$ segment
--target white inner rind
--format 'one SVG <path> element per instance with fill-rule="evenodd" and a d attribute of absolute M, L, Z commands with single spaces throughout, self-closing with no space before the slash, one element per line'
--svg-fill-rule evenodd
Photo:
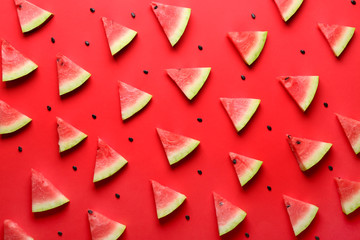
<path fill-rule="evenodd" d="M 305 99 L 300 103 L 299 104 L 302 110 L 305 112 L 307 108 L 308 108 L 312 101 L 314 97 L 318 87 L 319 80 L 319 76 L 311 76 L 310 81 L 311 81 L 310 86 L 307 90 L 306 88 L 307 94 L 307 95 Z"/>
<path fill-rule="evenodd" d="M 122 119 L 123 120 L 125 120 L 132 116 L 146 106 L 153 96 L 149 94 L 144 92 L 142 93 L 144 93 L 136 102 L 136 103 L 131 106 L 130 106 L 125 109 L 121 109 Z"/>
<path fill-rule="evenodd" d="M 88 136 L 80 131 L 77 136 L 70 139 L 66 141 L 59 141 L 59 146 L 60 152 L 66 151 L 67 150 L 73 147 L 79 143 Z"/>
<path fill-rule="evenodd" d="M 250 106 L 247 111 L 240 120 L 239 120 L 235 123 L 235 127 L 238 132 L 247 124 L 253 115 L 256 111 L 260 103 L 260 100 L 258 99 L 252 99 Z"/>
<path fill-rule="evenodd" d="M 351 39 L 354 33 L 355 29 L 354 27 L 346 27 L 346 33 L 343 34 L 341 39 L 339 39 L 335 45 L 335 46 L 332 47 L 332 49 L 334 53 L 337 57 L 341 54 Z"/>
<path fill-rule="evenodd" d="M 14 132 L 19 129 L 23 127 L 33 120 L 25 115 L 22 115 L 18 120 L 11 124 L 6 126 L 0 126 L 0 134 L 5 134 Z"/>
<path fill-rule="evenodd" d="M 25 64 L 18 69 L 15 69 L 11 72 L 9 72 L 7 73 L 3 71 L 2 81 L 9 81 L 17 79 L 26 75 L 38 68 L 37 64 L 36 64 L 30 60 L 28 60 Z"/>
<path fill-rule="evenodd" d="M 107 237 L 101 238 L 101 240 L 112 240 L 117 239 L 122 235 L 126 228 L 126 226 L 117 222 L 116 223 L 116 227 L 113 232 L 108 235 Z"/>
<path fill-rule="evenodd" d="M 258 57 L 262 51 L 266 41 L 267 35 L 267 31 L 261 31 L 257 32 L 258 39 L 257 43 L 253 46 L 251 51 L 248 53 L 246 57 L 244 55 L 244 59 L 246 63 L 250 66 Z"/>
<path fill-rule="evenodd" d="M 114 55 L 131 42 L 133 39 L 137 34 L 137 32 L 131 29 L 128 29 L 127 33 L 125 35 L 121 36 L 110 46 L 111 54 Z"/>
<path fill-rule="evenodd" d="M 356 210 L 356 209 L 360 207 L 360 191 L 349 200 L 341 203 L 343 212 L 347 215 L 351 213 Z"/>
<path fill-rule="evenodd" d="M 201 68 L 201 73 L 199 77 L 190 85 L 184 91 L 184 93 L 190 101 L 191 100 L 195 97 L 202 87 L 207 79 L 210 73 L 211 69 L 210 67 L 206 68 Z"/>
<path fill-rule="evenodd" d="M 45 10 L 43 10 L 44 12 L 39 16 L 30 21 L 29 23 L 21 25 L 22 31 L 23 33 L 28 32 L 36 28 L 45 22 L 45 21 L 53 14 Z"/>
<path fill-rule="evenodd" d="M 360 152 L 360 137 L 359 137 L 356 142 L 357 143 L 351 144 L 351 145 L 356 155 L 357 154 Z"/>
<path fill-rule="evenodd" d="M 56 208 L 70 201 L 63 195 L 60 196 L 58 196 L 57 199 L 40 203 L 33 203 L 32 206 L 32 212 L 41 212 Z"/>
<path fill-rule="evenodd" d="M 239 209 L 235 215 L 232 219 L 228 220 L 228 222 L 226 225 L 218 226 L 219 234 L 221 236 L 227 233 L 232 230 L 239 224 L 243 221 L 247 214 L 243 210 Z"/>
<path fill-rule="evenodd" d="M 61 87 L 59 84 L 59 94 L 62 95 L 63 95 L 74 90 L 80 86 L 90 78 L 91 74 L 84 70 L 83 71 L 83 72 L 79 74 L 80 75 L 76 78 L 72 80 L 66 82 L 61 85 Z"/>
<path fill-rule="evenodd" d="M 248 170 L 241 176 L 238 176 L 238 178 L 240 182 L 241 186 L 244 186 L 249 180 L 253 178 L 253 176 L 257 173 L 261 166 L 263 162 L 258 160 L 256 160 L 253 164 L 250 169 L 246 169 Z"/>
<path fill-rule="evenodd" d="M 286 22 L 294 15 L 299 8 L 303 2 L 303 0 L 294 0 L 292 6 L 284 13 L 282 15 L 283 20 Z"/>
<path fill-rule="evenodd" d="M 303 171 L 310 169 L 312 167 L 320 161 L 329 150 L 333 144 L 329 143 L 322 142 L 317 151 L 309 158 L 304 162 L 299 162 L 300 169 Z"/>
<path fill-rule="evenodd" d="M 310 225 L 317 213 L 318 209 L 318 207 L 314 205 L 310 204 L 311 205 L 309 210 L 306 215 L 293 226 L 293 230 L 295 234 L 296 237 L 298 235 L 303 231 Z"/>
<path fill-rule="evenodd" d="M 189 139 L 185 146 L 181 149 L 167 156 L 170 164 L 171 165 L 176 163 L 185 157 L 193 151 L 200 143 L 200 141 L 193 139 Z"/>
<path fill-rule="evenodd" d="M 176 193 L 179 195 L 174 200 L 165 207 L 161 209 L 157 209 L 157 215 L 158 219 L 159 219 L 166 216 L 172 212 L 176 209 L 183 203 L 186 198 L 186 196 L 180 193 Z"/>
<path fill-rule="evenodd" d="M 189 8 L 183 8 L 183 11 L 181 15 L 181 20 L 176 28 L 176 29 L 172 35 L 170 36 L 168 36 L 168 38 L 172 46 L 174 46 L 179 40 L 183 34 L 185 30 L 189 20 L 191 12 L 191 9 Z"/>
<path fill-rule="evenodd" d="M 119 156 L 119 158 L 110 166 L 94 174 L 93 182 L 97 182 L 111 176 L 123 167 L 127 162 L 123 157 Z"/>

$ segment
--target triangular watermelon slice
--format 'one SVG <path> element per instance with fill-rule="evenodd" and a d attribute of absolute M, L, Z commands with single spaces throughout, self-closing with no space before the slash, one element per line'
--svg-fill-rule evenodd
<path fill-rule="evenodd" d="M 205 68 L 189 68 L 169 69 L 165 70 L 170 77 L 178 86 L 186 96 L 189 100 L 193 99 L 197 94 L 207 79 L 211 69 L 212 68 L 209 67 Z"/>
<path fill-rule="evenodd" d="M 301 5 L 303 1 L 304 0 L 274 0 L 279 10 L 283 20 L 286 22 L 293 16 Z"/>
<path fill-rule="evenodd" d="M 74 90 L 79 87 L 85 82 L 88 80 L 91 75 L 90 73 L 86 71 L 75 63 L 65 56 L 61 54 L 57 54 L 56 58 L 57 62 L 58 79 L 59 83 L 59 95 L 63 95 Z"/>
<path fill-rule="evenodd" d="M 96 162 L 93 180 L 93 182 L 97 182 L 111 176 L 122 168 L 127 162 L 123 157 L 102 140 L 98 137 L 98 142 L 96 158 Z"/>
<path fill-rule="evenodd" d="M 200 141 L 184 136 L 174 133 L 158 128 L 157 127 L 157 131 L 164 149 L 170 165 L 174 164 L 178 162 L 184 158 L 194 150 L 200 143 Z"/>
<path fill-rule="evenodd" d="M 317 76 L 281 76 L 283 77 L 278 77 L 279 81 L 294 100 L 303 111 L 305 112 L 308 107 L 311 103 L 316 93 L 319 81 L 319 77 Z"/>
<path fill-rule="evenodd" d="M 318 26 L 327 40 L 334 53 L 337 57 L 342 53 L 351 39 L 355 31 L 355 28 L 353 27 L 344 26 L 333 24 L 318 23 Z"/>
<path fill-rule="evenodd" d="M 26 57 L 17 50 L 5 40 L 4 39 L 0 39 L 1 44 L 2 62 L 2 81 L 9 81 L 17 79 L 26 75 L 37 69 L 38 66 L 32 61 Z"/>
<path fill-rule="evenodd" d="M 63 152 L 75 146 L 85 139 L 88 136 L 79 130 L 63 120 L 61 118 L 57 117 L 57 123 L 58 127 L 57 128 L 59 139 L 58 143 L 60 152 Z"/>
<path fill-rule="evenodd" d="M 255 159 L 244 156 L 231 152 L 229 154 L 231 160 L 233 164 L 239 180 L 242 187 L 243 186 L 248 182 L 248 181 L 252 179 L 255 174 L 257 173 L 261 166 L 263 162 Z"/>
<path fill-rule="evenodd" d="M 242 98 L 220 98 L 221 102 L 232 121 L 235 127 L 238 132 L 247 124 L 253 115 L 256 111 L 260 103 L 260 99 Z"/>
<path fill-rule="evenodd" d="M 153 180 L 151 180 L 152 187 L 153 191 L 157 214 L 158 219 L 162 218 L 170 214 L 182 204 L 186 198 L 186 196 L 168 187 L 164 186 L 157 182 Z"/>
<path fill-rule="evenodd" d="M 234 205 L 230 202 L 218 194 L 214 192 L 213 193 L 215 207 L 218 226 L 219 234 L 221 236 L 227 233 L 232 230 L 242 222 L 246 216 L 247 215 L 245 211 Z"/>
<path fill-rule="evenodd" d="M 179 40 L 183 34 L 185 30 L 189 20 L 191 12 L 190 8 L 181 7 L 152 2 L 151 6 L 156 16 L 166 35 L 172 46 L 174 46 Z"/>
<path fill-rule="evenodd" d="M 105 31 L 110 49 L 113 56 L 123 48 L 130 43 L 137 34 L 137 32 L 109 19 L 105 17 L 102 17 L 102 19 Z"/>
<path fill-rule="evenodd" d="M 14 132 L 28 124 L 32 119 L 23 114 L 19 112 L 15 109 L 10 106 L 6 103 L 0 100 L 0 134 L 5 134 Z"/>
<path fill-rule="evenodd" d="M 28 235 L 18 224 L 8 219 L 4 220 L 4 240 L 33 240 L 33 238 Z"/>
<path fill-rule="evenodd" d="M 123 82 L 119 81 L 119 88 L 120 102 L 121 108 L 122 120 L 125 120 L 129 118 L 142 109 L 148 104 L 152 97 L 153 96 L 145 92 L 127 84 Z"/>
<path fill-rule="evenodd" d="M 292 198 L 288 196 L 284 195 L 283 198 L 284 198 L 284 202 L 286 207 L 295 236 L 299 235 L 302 232 L 309 226 L 315 217 L 317 213 L 318 209 L 318 207 L 312 204 L 308 203 Z"/>
<path fill-rule="evenodd" d="M 351 213 L 360 207 L 360 182 L 351 181 L 349 180 L 338 177 L 339 178 L 335 178 L 340 199 L 343 212 L 347 215 Z"/>
<path fill-rule="evenodd" d="M 287 139 L 291 149 L 298 163 L 301 170 L 305 171 L 309 169 L 318 163 L 324 156 L 328 152 L 332 145 L 333 144 L 329 143 L 302 138 L 294 137 L 290 135 L 287 135 Z"/>
<path fill-rule="evenodd" d="M 63 205 L 70 200 L 64 196 L 54 185 L 39 172 L 33 169 L 32 170 L 32 178 L 31 176 L 32 184 L 32 212 L 41 212 L 56 208 Z"/>
<path fill-rule="evenodd" d="M 356 155 L 357 154 L 360 152 L 360 121 L 353 119 L 337 114 L 336 115 L 349 141 Z"/>
<path fill-rule="evenodd" d="M 28 32 L 40 26 L 44 23 L 46 22 L 46 20 L 50 18 L 53 14 L 29 2 L 25 0 L 15 0 L 15 3 L 17 7 L 17 10 L 18 16 L 22 31 L 24 33 Z"/>
<path fill-rule="evenodd" d="M 92 239 L 93 240 L 116 240 L 122 235 L 126 228 L 126 226 L 107 217 L 103 215 L 98 212 L 92 210 L 88 210 L 88 217 Z"/>
<path fill-rule="evenodd" d="M 242 32 L 228 32 L 228 36 L 240 54 L 243 59 L 249 66 L 257 59 L 260 54 L 261 53 L 266 41 L 267 36 L 267 32 L 265 31 L 244 31 Z"/>

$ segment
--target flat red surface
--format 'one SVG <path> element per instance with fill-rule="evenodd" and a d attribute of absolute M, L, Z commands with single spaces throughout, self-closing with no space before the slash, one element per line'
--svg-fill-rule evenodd
<path fill-rule="evenodd" d="M 359 182 L 360 159 L 354 154 L 334 114 L 338 113 L 360 120 L 359 102 L 360 98 L 360 37 L 360 2 L 353 6 L 349 0 L 335 1 L 305 1 L 297 13 L 287 24 L 283 22 L 273 0 L 234 1 L 215 1 L 167 0 L 162 2 L 192 8 L 189 24 L 183 36 L 175 47 L 171 47 L 147 0 L 127 1 L 66 0 L 58 1 L 34 0 L 32 2 L 54 13 L 54 17 L 40 29 L 28 35 L 22 35 L 13 0 L 2 0 L 0 4 L 0 35 L 40 66 L 30 77 L 9 83 L 0 83 L 0 98 L 33 119 L 30 125 L 15 134 L 0 137 L 0 222 L 7 218 L 14 220 L 36 239 L 91 239 L 86 210 L 93 209 L 128 226 L 121 239 L 219 239 L 212 194 L 215 191 L 247 212 L 247 217 L 237 228 L 221 239 L 245 239 L 245 233 L 249 233 L 251 239 L 295 239 L 282 198 L 283 194 L 317 205 L 319 212 L 310 227 L 297 238 L 302 239 L 360 239 L 360 209 L 349 216 L 342 213 L 334 178 L 338 176 Z M 34 215 L 31 211 L 31 167 L 41 172 L 70 199 L 70 204 L 49 213 Z M 305 173 L 300 170 L 285 138 L 286 134 L 334 143 L 332 149 L 317 166 Z M 320 84 L 314 100 L 305 114 L 296 105 L 275 78 L 284 75 L 320 75 Z M 98 136 L 129 160 L 127 166 L 112 178 L 94 186 L 92 181 Z M 62 53 L 91 73 L 92 77 L 77 91 L 64 98 L 59 98 L 55 55 Z M 250 68 L 245 64 L 226 36 L 227 31 L 268 30 L 268 38 L 259 59 Z M 213 67 L 209 78 L 198 95 L 190 103 L 166 74 L 165 68 L 208 67 Z M 189 157 L 176 166 L 170 167 L 155 129 L 157 127 L 200 140 L 200 145 Z M 219 97 L 249 97 L 262 99 L 259 109 L 246 127 L 238 135 L 220 102 Z M 152 94 L 153 98 L 147 107 L 137 115 L 125 122 L 121 121 L 117 80 L 123 81 Z M 151 185 L 149 179 L 153 179 L 186 195 L 187 199 L 179 209 L 164 220 L 157 220 Z M 101 20 L 103 15 L 139 32 L 133 42 L 116 57 L 111 57 Z M 317 26 L 318 22 L 342 24 L 356 27 L 355 35 L 341 56 L 336 58 Z M 88 134 L 88 138 L 74 150 L 62 155 L 58 153 L 56 122 L 57 115 Z M 230 151 L 262 160 L 263 165 L 259 172 L 245 187 L 241 188 L 228 155 Z M 53 108 L 49 113 L 46 108 L 47 104 Z M 58 231 L 64 232 L 62 238 L 57 235 Z M 300 49 L 305 49 L 306 55 L 300 54 Z M 131 18 L 131 12 L 136 13 L 136 18 Z M 256 19 L 251 19 L 251 13 L 256 14 Z M 203 45 L 203 50 L 199 52 L 198 45 Z M 267 125 L 272 126 L 272 131 L 267 131 Z M 115 193 L 120 193 L 120 199 L 115 198 Z M 72 166 L 77 166 L 78 170 L 73 172 Z M 90 7 L 96 9 L 95 13 L 90 12 Z M 328 170 L 329 165 L 333 166 L 333 171 Z M 55 38 L 55 45 L 49 40 Z M 24 149 L 18 153 L 18 146 Z M 241 80 L 242 73 L 247 79 Z M 191 216 L 188 222 L 185 215 Z M 90 46 L 83 44 L 87 40 Z"/>

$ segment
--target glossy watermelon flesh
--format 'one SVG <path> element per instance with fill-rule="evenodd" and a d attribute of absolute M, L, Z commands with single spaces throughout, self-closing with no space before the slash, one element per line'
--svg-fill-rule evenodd
<path fill-rule="evenodd" d="M 19 112 L 15 109 L 10 106 L 6 103 L 0 100 L 0 134 L 5 134 L 14 132 L 28 124 L 31 120 L 30 118 L 23 114 Z"/>
<path fill-rule="evenodd" d="M 28 235 L 18 224 L 8 219 L 5 219 L 4 222 L 4 240 L 33 240 L 33 238 Z"/>
<path fill-rule="evenodd" d="M 245 31 L 243 32 L 230 32 L 229 31 L 228 36 L 240 54 L 243 59 L 249 66 L 258 58 L 264 47 L 267 36 L 267 32 L 265 31 Z"/>
<path fill-rule="evenodd" d="M 153 191 L 157 214 L 158 219 L 159 219 L 168 215 L 174 211 L 176 209 L 183 203 L 186 198 L 186 196 L 168 187 L 164 186 L 157 182 L 153 180 L 151 180 L 152 187 Z"/>
<path fill-rule="evenodd" d="M 56 208 L 70 201 L 47 179 L 40 173 L 33 169 L 32 170 L 32 178 L 31 176 L 32 184 L 32 212 L 41 212 Z"/>
<path fill-rule="evenodd" d="M 93 240 L 115 240 L 119 238 L 125 230 L 126 226 L 113 220 L 112 220 L 105 216 L 95 211 L 89 209 L 88 213 L 88 217 L 92 239 Z"/>
<path fill-rule="evenodd" d="M 283 198 L 284 198 L 284 202 L 286 207 L 295 236 L 299 235 L 302 232 L 309 226 L 315 217 L 317 213 L 318 209 L 318 207 L 312 204 L 308 203 L 292 198 L 288 196 L 284 195 Z"/>
<path fill-rule="evenodd" d="M 122 168 L 127 162 L 123 157 L 102 140 L 99 138 L 98 140 L 98 144 L 96 158 L 95 170 L 94 173 L 93 182 L 97 182 L 111 176 Z"/>
<path fill-rule="evenodd" d="M 243 186 L 250 180 L 254 177 L 254 176 L 259 170 L 262 164 L 262 161 L 261 161 L 251 158 L 234 153 L 230 152 L 229 154 L 231 160 L 233 164 L 239 180 L 241 185 L 242 186 Z"/>
<path fill-rule="evenodd" d="M 304 0 L 274 0 L 281 14 L 282 18 L 285 22 L 289 20 L 296 12 L 301 5 L 303 1 Z"/>
<path fill-rule="evenodd" d="M 214 192 L 213 193 L 215 207 L 218 226 L 219 235 L 221 236 L 231 231 L 232 230 L 239 224 L 243 221 L 246 216 L 246 212 L 231 203 L 218 194 Z"/>
<path fill-rule="evenodd" d="M 68 123 L 61 119 L 61 118 L 57 117 L 57 123 L 58 127 L 57 128 L 59 139 L 58 143 L 60 152 L 63 152 L 75 146 L 85 139 L 88 136 Z"/>
<path fill-rule="evenodd" d="M 332 145 L 333 144 L 329 143 L 302 138 L 294 137 L 290 135 L 287 135 L 287 139 L 290 147 L 298 163 L 301 170 L 305 171 L 309 169 L 318 163 L 324 156 L 328 152 Z"/>
<path fill-rule="evenodd" d="M 109 46 L 111 51 L 111 54 L 114 55 L 131 42 L 133 39 L 137 34 L 137 32 L 124 26 L 113 21 L 105 17 L 102 17 L 102 19 Z"/>
<path fill-rule="evenodd" d="M 349 180 L 338 177 L 339 178 L 335 178 L 335 179 L 337 186 L 343 212 L 348 215 L 360 207 L 360 182 L 351 181 Z"/>
<path fill-rule="evenodd" d="M 9 81 L 17 79 L 26 75 L 35 70 L 38 66 L 33 62 L 22 54 L 11 45 L 5 40 L 1 39 L 0 41 L 2 46 L 1 48 L 2 58 L 2 81 Z"/>
<path fill-rule="evenodd" d="M 353 119 L 337 114 L 336 115 L 349 141 L 353 149 L 356 155 L 357 154 L 360 152 L 360 121 Z"/>
<path fill-rule="evenodd" d="M 185 30 L 189 20 L 191 12 L 190 8 L 179 7 L 177 6 L 167 5 L 155 2 L 151 2 L 151 6 L 156 16 L 166 35 L 172 46 L 174 46 L 179 40 L 183 34 Z"/>
<path fill-rule="evenodd" d="M 313 99 L 317 90 L 318 85 L 319 81 L 319 77 L 317 76 L 283 76 L 278 78 L 280 82 L 294 100 L 303 111 L 306 111 Z"/>
<path fill-rule="evenodd" d="M 343 26 L 334 24 L 330 24 L 318 23 L 318 26 L 327 40 L 334 53 L 337 57 L 342 53 L 351 39 L 355 31 L 354 27 Z"/>
<path fill-rule="evenodd" d="M 186 96 L 189 100 L 193 99 L 197 94 L 207 79 L 209 74 L 210 74 L 211 68 L 210 67 L 206 68 L 191 68 L 169 69 L 165 70 L 170 77 L 178 86 Z"/>

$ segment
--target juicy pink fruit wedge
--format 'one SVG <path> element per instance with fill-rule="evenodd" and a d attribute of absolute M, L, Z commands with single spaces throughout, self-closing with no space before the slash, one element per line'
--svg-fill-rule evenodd
<path fill-rule="evenodd" d="M 162 218 L 170 214 L 182 204 L 186 198 L 186 196 L 168 187 L 164 186 L 157 182 L 153 180 L 151 180 L 152 187 L 153 191 L 157 214 L 158 219 Z"/>
<path fill-rule="evenodd" d="M 179 40 L 183 34 L 185 30 L 189 20 L 191 12 L 191 9 L 189 8 L 167 5 L 155 2 L 151 2 L 151 6 L 156 16 L 166 35 L 172 46 L 174 46 Z"/>
<path fill-rule="evenodd" d="M 91 75 L 90 73 L 89 73 L 65 56 L 61 54 L 56 55 L 57 65 L 58 76 L 59 86 L 59 95 L 63 95 L 72 91 L 79 87 L 88 80 Z"/>
<path fill-rule="evenodd" d="M 133 39 L 137 34 L 137 32 L 111 20 L 105 17 L 102 17 L 102 19 L 105 31 L 110 49 L 112 55 L 114 55 L 117 53 L 132 41 Z"/>
<path fill-rule="evenodd" d="M 10 106 L 6 103 L 0 100 L 0 134 L 5 134 L 14 132 L 28 124 L 32 119 L 23 114 L 19 112 L 15 109 Z"/>
<path fill-rule="evenodd" d="M 93 182 L 97 182 L 111 176 L 122 168 L 127 162 L 124 158 L 108 145 L 102 140 L 99 137 L 98 142 L 98 144 L 96 158 L 96 162 L 93 180 Z"/>
<path fill-rule="evenodd" d="M 327 40 L 330 46 L 334 53 L 337 57 L 342 53 L 351 39 L 355 31 L 355 28 L 353 27 L 344 26 L 333 24 L 318 23 L 318 26 Z"/>
<path fill-rule="evenodd" d="M 164 149 L 170 165 L 174 164 L 178 162 L 184 158 L 194 150 L 200 143 L 200 141 L 184 136 L 177 134 L 158 128 L 157 127 L 157 131 Z"/>
<path fill-rule="evenodd" d="M 119 81 L 119 90 L 120 100 L 121 110 L 122 120 L 125 120 L 129 118 L 142 109 L 148 104 L 152 97 L 153 96 L 141 90 L 127 84 L 123 82 Z"/>
<path fill-rule="evenodd" d="M 28 235 L 18 224 L 8 219 L 4 220 L 4 240 L 33 240 L 33 238 Z"/>
<path fill-rule="evenodd" d="M 56 208 L 63 205 L 69 201 L 54 185 L 39 172 L 32 169 L 32 175 L 31 179 L 32 183 L 32 212 L 41 212 Z"/>
<path fill-rule="evenodd" d="M 63 152 L 75 146 L 85 139 L 88 136 L 79 130 L 63 120 L 61 118 L 57 117 L 57 123 L 58 127 L 57 128 L 59 139 L 58 143 L 60 152 Z"/>
<path fill-rule="evenodd" d="M 294 15 L 301 5 L 303 1 L 304 0 L 274 0 L 280 12 L 282 19 L 286 22 Z"/>
<path fill-rule="evenodd" d="M 241 186 L 244 186 L 247 182 L 253 178 L 260 168 L 263 162 L 255 159 L 244 156 L 231 152 L 229 154 L 237 175 L 240 182 Z"/>
<path fill-rule="evenodd" d="M 205 68 L 189 68 L 169 69 L 165 70 L 170 77 L 178 86 L 186 96 L 189 100 L 191 100 L 195 97 L 202 87 L 207 79 L 211 69 L 212 68 L 209 67 Z"/>
<path fill-rule="evenodd" d="M 294 137 L 290 135 L 287 135 L 287 139 L 290 147 L 298 163 L 301 170 L 305 171 L 309 169 L 318 163 L 324 156 L 328 152 L 332 145 L 331 143 L 322 142 L 303 138 Z"/>
<path fill-rule="evenodd" d="M 219 235 L 221 236 L 231 231 L 232 230 L 242 222 L 246 216 L 247 215 L 245 211 L 234 205 L 230 202 L 218 194 L 214 192 L 213 191 L 214 203 L 215 207 L 218 226 Z"/>
<path fill-rule="evenodd" d="M 245 31 L 243 32 L 230 32 L 229 31 L 228 36 L 238 51 L 245 62 L 250 66 L 259 56 L 265 44 L 267 36 L 267 32 L 265 31 Z"/>
<path fill-rule="evenodd" d="M 294 100 L 301 109 L 305 112 L 311 103 L 316 93 L 319 81 L 319 77 L 317 76 L 281 76 L 283 77 L 278 77 L 279 80 L 285 89 Z"/>
<path fill-rule="evenodd" d="M 360 182 L 352 181 L 338 177 L 339 178 L 335 178 L 339 195 L 343 212 L 347 215 L 351 213 L 360 207 Z"/>
<path fill-rule="evenodd" d="M 32 61 L 26 57 L 17 50 L 5 40 L 1 39 L 0 40 L 1 44 L 2 62 L 2 81 L 9 81 L 17 79 L 26 75 L 37 69 L 38 66 Z"/>
<path fill-rule="evenodd" d="M 358 154 L 360 151 L 360 121 L 353 119 L 337 114 L 336 115 L 351 145 L 353 150 L 354 150 L 355 154 Z"/>
<path fill-rule="evenodd" d="M 17 7 L 17 10 L 18 16 L 22 31 L 24 33 L 28 32 L 40 26 L 48 20 L 53 14 L 29 2 L 25 0 L 15 0 L 15 3 Z"/>
<path fill-rule="evenodd" d="M 284 202 L 286 207 L 295 236 L 299 235 L 302 232 L 309 226 L 315 217 L 317 213 L 318 209 L 318 207 L 312 204 L 308 203 L 292 198 L 288 196 L 284 195 L 283 198 L 284 198 Z"/>
<path fill-rule="evenodd" d="M 235 127 L 238 132 L 243 128 L 244 128 L 256 111 L 260 103 L 260 99 L 242 98 L 220 98 L 222 104 L 233 123 Z"/>
<path fill-rule="evenodd" d="M 88 219 L 89 221 L 92 240 L 116 240 L 122 235 L 126 228 L 126 226 L 107 217 L 103 215 L 98 212 L 92 210 L 88 210 Z"/>

